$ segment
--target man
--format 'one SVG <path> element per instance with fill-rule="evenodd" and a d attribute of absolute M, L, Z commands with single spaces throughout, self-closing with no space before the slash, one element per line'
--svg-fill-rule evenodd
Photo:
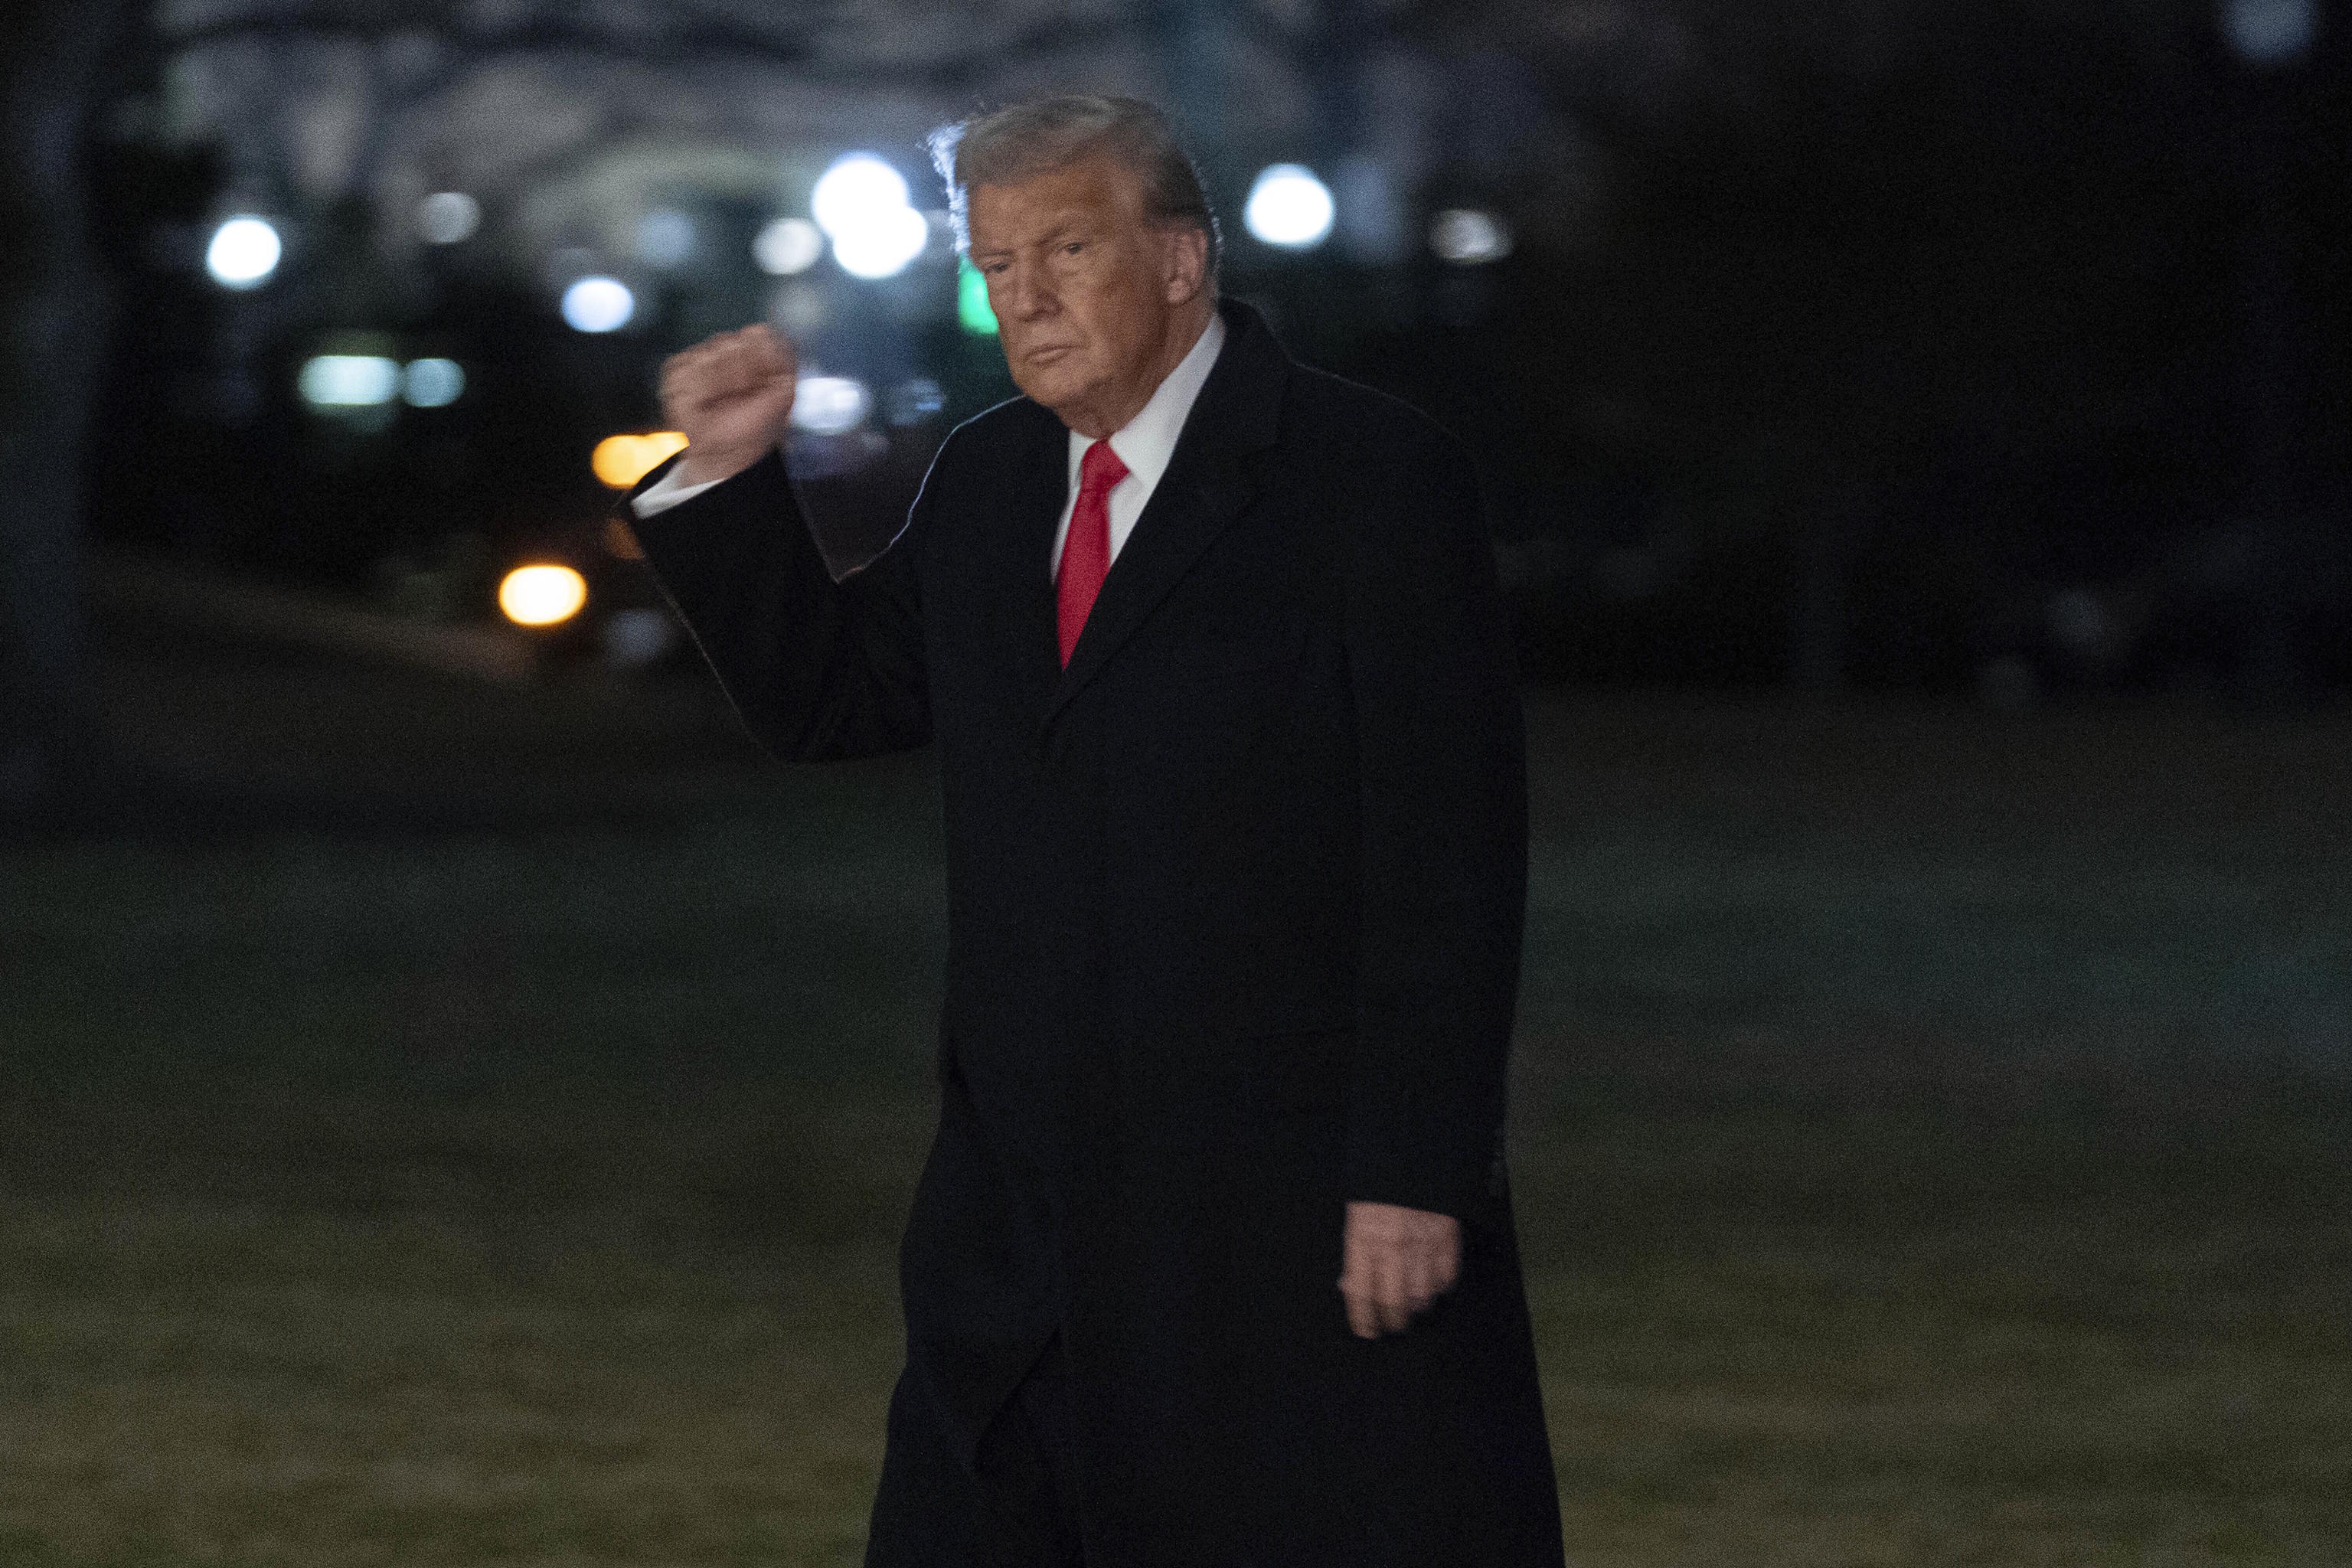
<path fill-rule="evenodd" d="M 1190 163 L 1148 105 L 1092 96 L 1021 104 L 943 132 L 933 142 L 1022 393 L 951 433 L 894 544 L 837 584 L 811 541 L 779 452 L 795 376 L 791 348 L 761 326 L 711 340 L 665 367 L 665 409 L 691 444 L 631 498 L 644 550 L 752 731 L 782 757 L 817 761 L 937 742 L 946 818 L 950 944 L 939 1049 L 941 1115 L 902 1244 L 908 1363 L 893 1398 L 868 1564 L 1087 1563 L 1091 1568 L 1507 1568 L 1562 1561 L 1558 1509 L 1501 1159 L 1505 1068 L 1523 921 L 1526 840 L 1523 738 L 1511 657 L 1470 466 L 1455 442 L 1402 404 L 1291 363 L 1255 311 L 1215 298 L 1216 227 Z"/>

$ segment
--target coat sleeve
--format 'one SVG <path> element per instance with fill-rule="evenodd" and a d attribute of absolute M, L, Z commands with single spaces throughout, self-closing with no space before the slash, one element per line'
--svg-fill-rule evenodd
<path fill-rule="evenodd" d="M 1499 1195 L 1507 1059 L 1518 981 L 1527 882 L 1528 818 L 1524 724 L 1513 646 L 1473 468 L 1458 443 L 1433 429 L 1386 472 L 1391 482 L 1361 503 L 1350 538 L 1345 640 L 1359 746 L 1361 914 L 1357 1037 L 1348 1096 L 1347 1196 L 1472 1217 Z"/>
<path fill-rule="evenodd" d="M 919 600 L 919 567 L 929 482 L 899 533 L 878 557 L 836 583 L 816 546 L 780 452 L 774 451 L 721 484 L 644 519 L 622 508 L 659 583 L 750 731 L 772 753 L 789 762 L 838 760 L 919 747 L 931 736 Z M 632 500 L 667 472 L 667 464 L 647 475 L 629 494 Z"/>

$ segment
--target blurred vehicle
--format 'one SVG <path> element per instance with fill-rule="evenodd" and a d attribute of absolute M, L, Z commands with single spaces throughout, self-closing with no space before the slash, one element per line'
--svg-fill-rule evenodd
<path fill-rule="evenodd" d="M 790 254 L 746 213 L 712 210 L 698 221 L 742 241 L 734 258 L 634 295 L 615 279 L 604 289 L 520 285 L 493 259 L 473 264 L 430 248 L 405 267 L 382 255 L 360 224 L 300 238 L 247 213 L 214 224 L 168 223 L 139 251 L 113 352 L 92 482 L 101 537 L 158 555 L 349 597 L 405 621 L 527 626 L 551 669 L 590 659 L 619 671 L 651 670 L 680 657 L 684 643 L 614 512 L 620 490 L 676 447 L 657 429 L 656 385 L 662 359 L 711 330 L 761 318 L 797 320 L 805 372 L 791 447 L 795 474 L 817 493 L 836 570 L 868 557 L 893 535 L 950 421 L 1010 393 L 993 342 L 961 314 L 953 253 L 933 257 L 925 309 L 877 310 L 871 280 Z M 558 614 L 518 615 L 500 589 L 518 570 L 545 565 L 574 574 L 584 596 Z M 775 290 L 769 270 L 782 260 L 807 274 Z"/>

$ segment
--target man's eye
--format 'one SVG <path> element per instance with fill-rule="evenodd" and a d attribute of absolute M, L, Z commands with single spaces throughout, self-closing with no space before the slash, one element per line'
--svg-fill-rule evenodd
<path fill-rule="evenodd" d="M 1084 241 L 1072 241 L 1066 244 L 1063 248 L 1066 255 L 1076 255 L 1084 249 Z"/>

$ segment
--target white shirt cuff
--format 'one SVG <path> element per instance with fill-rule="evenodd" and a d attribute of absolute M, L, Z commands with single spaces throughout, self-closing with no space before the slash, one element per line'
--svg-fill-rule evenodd
<path fill-rule="evenodd" d="M 681 503 L 727 480 L 721 479 L 688 484 L 680 479 L 681 465 L 676 465 L 652 486 L 631 500 L 631 508 L 638 519 L 649 518 Z"/>

